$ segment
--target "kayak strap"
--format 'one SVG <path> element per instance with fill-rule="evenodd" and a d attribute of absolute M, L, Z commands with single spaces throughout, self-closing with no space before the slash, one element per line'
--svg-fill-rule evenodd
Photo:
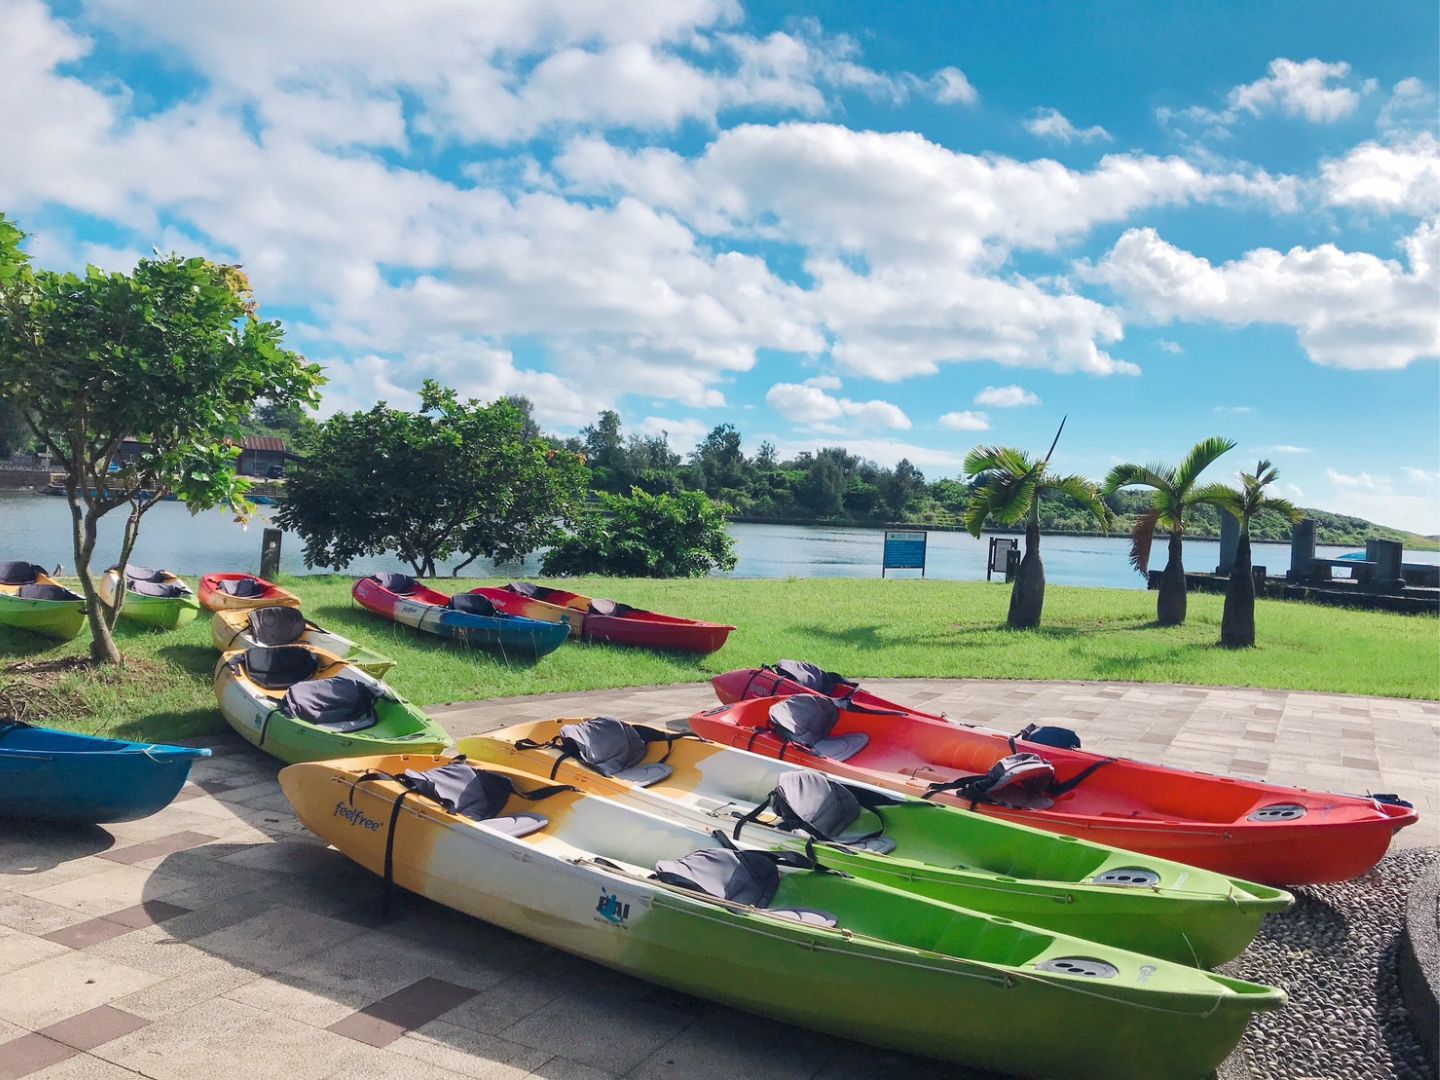
<path fill-rule="evenodd" d="M 1103 767 L 1116 761 L 1114 758 L 1103 758 L 1093 763 L 1066 781 L 1058 783 L 1052 783 L 1048 792 L 1054 797 L 1062 796 L 1075 788 L 1090 776 Z"/>
<path fill-rule="evenodd" d="M 1049 770 L 1051 777 L 1041 790 L 1033 787 L 1035 777 L 1031 779 L 1031 791 L 1037 794 L 1042 791 L 1045 798 L 1052 801 L 1072 791 L 1097 771 L 1107 765 L 1115 762 L 1115 758 L 1101 758 L 1065 781 L 1057 782 L 1053 777 L 1053 767 L 1038 755 L 1023 752 L 1000 760 L 985 773 L 958 777 L 950 781 L 943 781 L 930 784 L 920 797 L 927 800 L 940 793 L 951 793 L 970 801 L 970 809 L 974 810 L 982 802 L 1002 802 L 991 796 L 992 791 L 1006 789 L 1012 775 L 1018 771 L 1033 772 L 1042 768 Z M 1016 808 L 1045 809 L 1050 802 L 1028 806 L 1017 804 Z"/>
<path fill-rule="evenodd" d="M 518 750 L 555 749 L 560 751 L 549 774 L 549 779 L 555 779 L 562 763 L 572 757 L 594 771 L 599 771 L 588 757 L 583 746 L 575 739 L 561 733 L 544 742 L 523 738 L 515 741 L 513 745 Z M 694 732 L 670 733 L 642 725 L 626 724 L 645 745 L 661 742 L 666 744 L 664 752 L 655 764 L 666 762 L 675 741 L 686 738 L 701 739 Z"/>
<path fill-rule="evenodd" d="M 804 770 L 782 776 L 780 783 L 761 803 L 738 819 L 731 835 L 737 841 L 744 826 L 755 821 L 767 808 L 774 809 L 780 828 L 801 831 L 814 840 L 852 845 L 864 843 L 882 836 L 886 827 L 880 807 L 899 805 L 902 800 L 865 789 L 850 787 L 820 774 Z M 880 821 L 880 827 L 864 835 L 836 841 L 835 833 L 856 821 L 862 809 L 871 811 Z M 816 824 L 814 818 L 824 815 L 840 828 L 828 830 Z"/>
<path fill-rule="evenodd" d="M 1061 726 L 1037 725 L 1032 723 L 1007 739 L 1012 753 L 1020 752 L 1017 744 L 1017 740 L 1025 740 L 1037 744 L 1063 749 L 1079 749 L 1081 745 L 1080 737 L 1072 730 Z"/>
<path fill-rule="evenodd" d="M 257 748 L 263 748 L 272 718 L 277 715 L 284 715 L 281 709 L 277 707 L 269 710 L 266 714 L 262 721 L 257 744 Z"/>

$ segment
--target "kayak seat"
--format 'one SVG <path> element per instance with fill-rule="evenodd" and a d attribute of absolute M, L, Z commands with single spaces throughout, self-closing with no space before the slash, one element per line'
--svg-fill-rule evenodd
<path fill-rule="evenodd" d="M 640 765 L 612 774 L 613 778 L 620 779 L 639 787 L 648 787 L 665 779 L 671 775 L 673 771 L 671 767 L 662 763 Z"/>
<path fill-rule="evenodd" d="M 149 582 L 158 583 L 163 581 L 167 575 L 164 571 L 151 569 L 146 567 L 127 564 L 125 568 L 125 576 L 129 582 Z"/>
<path fill-rule="evenodd" d="M 767 852 L 733 849 L 721 847 L 700 849 L 678 859 L 658 861 L 655 865 L 655 878 L 661 882 L 714 897 L 754 907 L 766 907 L 775 897 L 780 881 L 778 866 Z"/>
<path fill-rule="evenodd" d="M 852 848 L 874 854 L 885 855 L 893 853 L 897 846 L 895 841 L 883 836 L 871 837 L 860 835 L 852 838 L 842 835 L 835 838 L 836 842 Z"/>
<path fill-rule="evenodd" d="M 549 823 L 548 819 L 540 815 L 529 813 L 522 813 L 506 816 L 479 820 L 480 825 L 515 838 L 522 838 L 544 829 Z"/>
<path fill-rule="evenodd" d="M 637 609 L 629 605 L 624 604 L 611 599 L 597 598 L 591 601 L 589 605 L 589 612 L 596 615 L 615 617 L 624 617 L 635 613 Z"/>
<path fill-rule="evenodd" d="M 786 742 L 791 742 L 821 757 L 837 761 L 846 761 L 868 745 L 868 735 L 859 732 L 836 736 L 831 733 L 840 716 L 840 708 L 833 699 L 817 695 L 795 695 L 783 699 L 771 707 L 769 713 L 769 725 L 772 732 Z"/>
<path fill-rule="evenodd" d="M 220 590 L 229 595 L 241 598 L 254 598 L 264 594 L 265 588 L 257 579 L 250 577 L 222 580 L 218 582 Z"/>
<path fill-rule="evenodd" d="M 418 587 L 418 582 L 414 577 L 400 573 L 378 573 L 371 576 L 381 587 L 397 595 L 408 595 L 414 593 Z"/>
<path fill-rule="evenodd" d="M 836 696 L 842 690 L 855 688 L 858 684 L 837 673 L 823 670 L 819 666 L 806 662 L 782 659 L 774 666 L 777 673 L 792 680 L 805 688 L 826 696 Z"/>
<path fill-rule="evenodd" d="M 820 841 L 830 841 L 877 854 L 888 854 L 896 849 L 895 842 L 883 836 L 885 821 L 878 808 L 896 805 L 898 799 L 860 787 L 851 787 L 823 774 L 806 769 L 799 769 L 780 775 L 775 787 L 759 805 L 739 818 L 732 835 L 737 839 L 745 824 L 757 820 L 768 807 L 775 814 L 774 826 Z M 870 811 L 870 819 L 863 819 L 866 810 Z"/>
<path fill-rule="evenodd" d="M 766 908 L 766 913 L 770 915 L 800 922 L 805 924 L 826 927 L 834 927 L 838 925 L 838 920 L 835 916 L 828 913 L 812 909 L 792 908 Z"/>
<path fill-rule="evenodd" d="M 183 586 L 176 584 L 155 581 L 148 579 L 132 579 L 127 577 L 127 589 L 139 595 L 162 598 L 176 598 L 185 596 L 189 594 L 189 590 Z"/>
<path fill-rule="evenodd" d="M 245 651 L 243 662 L 245 671 L 249 679 L 257 685 L 268 690 L 281 690 L 288 689 L 312 677 L 318 671 L 318 662 L 314 654 L 302 647 L 287 645 L 277 647 L 253 646 Z"/>
<path fill-rule="evenodd" d="M 462 613 L 488 617 L 500 617 L 501 615 L 487 597 L 472 593 L 462 593 L 451 597 L 447 606 L 452 609 Z"/>
<path fill-rule="evenodd" d="M 0 561 L 0 584 L 13 585 L 22 585 L 34 583 L 43 571 L 40 566 L 24 561 Z"/>
<path fill-rule="evenodd" d="M 292 717 L 338 733 L 357 732 L 374 726 L 379 722 L 374 707 L 379 694 L 373 685 L 348 676 L 340 675 L 331 678 L 301 682 L 289 687 L 281 707 Z"/>
<path fill-rule="evenodd" d="M 293 644 L 300 640 L 307 627 L 305 617 L 298 609 L 286 606 L 269 606 L 252 609 L 247 618 L 251 637 L 259 644 L 266 646 L 280 646 Z"/>
<path fill-rule="evenodd" d="M 18 597 L 22 599 L 49 601 L 80 601 L 82 597 L 61 586 L 50 584 L 22 584 L 17 590 Z"/>

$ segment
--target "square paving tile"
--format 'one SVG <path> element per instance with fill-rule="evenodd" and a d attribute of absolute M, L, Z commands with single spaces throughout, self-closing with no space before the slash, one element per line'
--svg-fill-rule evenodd
<path fill-rule="evenodd" d="M 31 1075 L 74 1055 L 77 1051 L 70 1047 L 39 1034 L 30 1033 L 13 1040 L 0 1044 L 0 1080 L 13 1080 Z"/>
<path fill-rule="evenodd" d="M 694 1016 L 655 999 L 621 1000 L 567 995 L 557 999 L 502 1031 L 501 1037 L 612 1072 L 626 1073 L 693 1023 Z"/>
<path fill-rule="evenodd" d="M 61 955 L 26 966 L 23 979 L 11 977 L 0 981 L 0 1018 L 37 1030 L 146 987 L 159 980 L 159 976 L 107 960 L 84 951 L 68 951 Z"/>
<path fill-rule="evenodd" d="M 80 1051 L 86 1051 L 147 1025 L 150 1021 L 107 1005 L 103 1005 L 43 1028 L 40 1034 Z"/>
<path fill-rule="evenodd" d="M 115 862 L 131 865 L 211 842 L 218 838 L 213 835 L 186 830 L 127 846 L 118 848 L 102 853 L 100 857 Z"/>
<path fill-rule="evenodd" d="M 130 933 L 133 928 L 102 918 L 93 918 L 42 936 L 45 940 L 74 949 L 80 949 L 103 942 L 120 935 Z"/>

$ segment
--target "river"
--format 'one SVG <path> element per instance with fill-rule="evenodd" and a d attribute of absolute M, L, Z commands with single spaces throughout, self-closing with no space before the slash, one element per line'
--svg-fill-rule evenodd
<path fill-rule="evenodd" d="M 879 577 L 883 533 L 876 529 L 737 523 L 730 525 L 740 562 L 730 576 L 749 578 L 827 577 Z M 182 504 L 166 502 L 155 507 L 146 517 L 133 562 L 192 576 L 212 570 L 257 571 L 261 531 L 269 522 L 265 506 L 247 528 L 219 510 L 192 516 Z M 48 567 L 73 563 L 67 504 L 59 497 L 0 493 L 0 559 L 26 559 Z M 1140 589 L 1145 582 L 1127 566 L 1127 538 L 1046 536 L 1042 542 L 1048 580 L 1058 584 Z M 987 541 L 956 532 L 930 532 L 926 577 L 963 580 L 984 579 Z M 1202 540 L 1186 541 L 1186 564 L 1193 571 L 1213 570 L 1218 559 L 1218 542 Z M 1290 566 L 1288 544 L 1255 544 L 1254 561 L 1278 575 Z M 479 559 L 466 570 L 473 577 L 538 573 L 539 557 L 533 557 L 520 567 L 498 567 Z M 117 550 L 122 517 L 118 510 L 102 522 L 98 567 Z M 282 572 L 306 573 L 300 540 L 287 534 L 282 549 Z M 392 557 L 358 559 L 346 572 L 357 574 L 400 568 Z M 1406 552 L 1406 561 L 1440 563 L 1440 552 Z M 1322 546 L 1319 553 L 1334 558 L 1352 549 Z M 889 571 L 900 578 L 918 576 L 916 571 Z M 1157 566 L 1164 562 L 1162 548 L 1157 549 Z"/>

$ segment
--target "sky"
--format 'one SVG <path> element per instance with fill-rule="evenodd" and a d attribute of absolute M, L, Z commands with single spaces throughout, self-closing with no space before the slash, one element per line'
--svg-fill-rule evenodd
<path fill-rule="evenodd" d="M 481 399 L 524 393 L 548 430 L 573 434 L 603 408 L 617 408 L 629 432 L 664 433 L 683 451 L 719 422 L 787 453 L 837 444 L 887 465 L 906 456 L 931 479 L 958 474 L 965 451 L 981 441 L 1043 450 L 1066 415 L 1056 466 L 1100 477 L 1117 461 L 1176 461 L 1195 440 L 1218 433 L 1239 444 L 1206 478 L 1222 479 L 1266 456 L 1281 468 L 1283 493 L 1303 504 L 1440 534 L 1440 11 L 1426 2 L 1181 3 L 753 2 L 734 0 L 259 0 L 224 8 L 177 0 L 0 0 L 0 209 L 26 229 L 38 265 L 124 269 L 156 249 L 244 264 L 266 316 L 284 321 L 290 345 L 327 368 L 324 412 L 414 403 L 426 377 Z"/>

